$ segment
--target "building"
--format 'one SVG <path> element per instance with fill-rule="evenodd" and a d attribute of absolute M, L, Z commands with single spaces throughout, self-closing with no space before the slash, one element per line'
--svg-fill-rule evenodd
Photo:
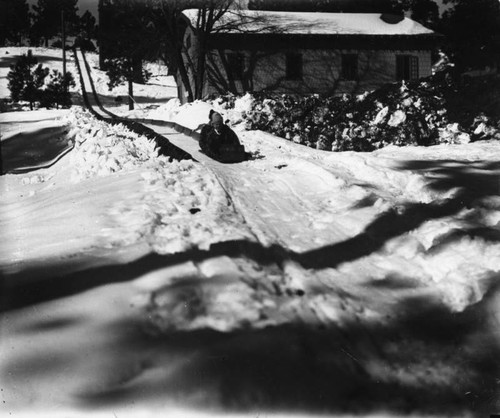
<path fill-rule="evenodd" d="M 216 93 L 271 92 L 295 94 L 335 95 L 345 93 L 358 93 L 374 89 L 384 84 L 400 80 L 413 80 L 431 75 L 431 53 L 436 47 L 440 35 L 412 20 L 401 16 L 376 13 L 332 13 L 244 10 L 231 10 L 215 23 L 213 31 L 208 39 L 207 73 L 203 96 Z M 196 34 L 198 9 L 183 10 L 183 18 L 187 24 L 184 39 L 186 55 L 194 58 L 198 47 Z M 190 77 L 194 77 L 196 65 L 192 66 Z M 185 94 L 181 85 L 179 95 Z"/>

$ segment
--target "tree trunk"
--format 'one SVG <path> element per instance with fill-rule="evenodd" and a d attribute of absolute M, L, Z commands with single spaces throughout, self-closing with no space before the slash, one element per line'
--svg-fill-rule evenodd
<path fill-rule="evenodd" d="M 205 82 L 206 60 L 207 50 L 207 42 L 206 35 L 202 34 L 200 37 L 199 42 L 196 71 L 195 78 L 195 100 L 202 99 L 204 86 Z"/>
<path fill-rule="evenodd" d="M 143 75 L 143 68 L 142 59 L 140 58 L 134 58 L 133 57 L 132 62 L 133 81 L 137 83 L 143 84 L 145 83 Z"/>
<path fill-rule="evenodd" d="M 128 98 L 129 110 L 134 110 L 133 90 L 133 84 L 132 79 L 128 79 Z"/>
<path fill-rule="evenodd" d="M 178 66 L 177 64 L 179 74 L 181 79 L 180 82 L 182 82 L 187 93 L 187 101 L 189 102 L 193 102 L 194 100 L 193 90 L 191 84 L 187 70 L 186 71 L 186 66 L 183 60 L 182 54 L 180 51 L 177 55 Z M 180 80 L 176 80 L 177 83 Z"/>

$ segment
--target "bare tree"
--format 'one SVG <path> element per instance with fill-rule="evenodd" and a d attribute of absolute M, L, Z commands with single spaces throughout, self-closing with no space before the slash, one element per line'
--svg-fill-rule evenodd
<path fill-rule="evenodd" d="M 155 33 L 157 34 L 158 54 L 169 68 L 169 73 L 175 76 L 178 85 L 182 84 L 186 91 L 188 102 L 201 98 L 206 80 L 206 61 L 210 36 L 215 29 L 217 22 L 221 20 L 228 10 L 237 6 L 241 2 L 234 0 L 147 0 Z M 188 9 L 196 9 L 196 17 L 193 26 L 195 48 L 188 50 L 184 42 L 185 32 L 190 23 L 183 18 L 182 12 Z"/>
<path fill-rule="evenodd" d="M 242 51 L 238 50 L 229 51 L 218 44 L 217 40 L 229 35 L 268 34 L 279 34 L 286 31 L 286 27 L 278 22 L 272 20 L 264 13 L 256 11 L 249 11 L 243 7 L 240 2 L 233 2 L 230 8 L 226 9 L 222 15 L 218 17 L 210 31 L 205 31 L 204 43 L 201 50 L 195 55 L 198 59 L 203 56 L 204 67 L 196 66 L 194 61 L 189 62 L 193 71 L 197 73 L 199 77 L 203 75 L 204 79 L 199 79 L 199 93 L 203 94 L 206 83 L 221 94 L 229 92 L 236 93 L 240 90 L 247 91 L 254 91 L 254 73 L 258 65 L 264 58 L 273 54 L 272 52 L 249 50 Z M 235 69 L 227 56 L 226 52 L 234 52 L 241 54 L 242 64 L 237 78 L 235 76 Z M 241 86 L 238 90 L 237 82 Z M 195 34 L 198 29 L 194 28 Z M 199 73 L 202 68 L 202 74 Z"/>
<path fill-rule="evenodd" d="M 154 7 L 150 7 L 156 23 L 155 28 L 160 40 L 159 54 L 168 66 L 170 73 L 176 77 L 177 84 L 184 86 L 187 102 L 202 98 L 206 89 L 207 82 L 211 84 L 216 80 L 218 85 L 226 87 L 225 91 L 233 91 L 232 82 L 228 77 L 229 71 L 227 60 L 221 69 L 220 62 L 225 60 L 225 56 L 212 41 L 213 36 L 230 32 L 247 33 L 261 31 L 279 31 L 278 27 L 258 13 L 245 13 L 248 1 L 238 0 L 146 0 Z M 192 35 L 187 43 L 186 34 L 188 29 Z M 215 56 L 219 56 L 215 67 Z M 190 10 L 183 15 L 183 10 Z"/>

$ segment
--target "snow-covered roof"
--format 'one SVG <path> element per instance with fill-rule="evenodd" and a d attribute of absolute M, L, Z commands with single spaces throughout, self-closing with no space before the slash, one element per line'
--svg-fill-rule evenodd
<path fill-rule="evenodd" d="M 274 33 L 305 35 L 405 35 L 432 35 L 433 31 L 408 18 L 403 19 L 397 23 L 387 23 L 381 19 L 381 13 L 331 13 L 246 10 L 233 11 L 229 10 L 214 26 L 214 30 L 227 33 L 244 33 L 248 32 L 265 34 Z M 192 26 L 196 27 L 198 9 L 191 9 L 183 11 L 184 16 L 189 20 Z"/>

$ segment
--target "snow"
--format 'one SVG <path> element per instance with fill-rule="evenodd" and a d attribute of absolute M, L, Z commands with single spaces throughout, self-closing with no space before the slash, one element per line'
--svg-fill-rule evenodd
<path fill-rule="evenodd" d="M 161 105 L 171 99 L 177 97 L 177 88 L 173 77 L 167 74 L 167 69 L 164 65 L 154 62 L 145 64 L 145 69 L 151 73 L 151 77 L 146 84 L 133 83 L 133 87 L 135 106 L 135 111 L 128 111 L 128 86 L 124 84 L 117 86 L 110 91 L 108 85 L 108 78 L 105 72 L 99 69 L 99 59 L 97 54 L 91 53 L 85 53 L 91 69 L 94 85 L 97 93 L 102 104 L 118 116 L 122 116 L 140 118 L 148 117 L 148 113 L 152 112 Z"/>
<path fill-rule="evenodd" d="M 471 237 L 467 234 L 437 251 L 432 251 L 438 241 L 453 231 L 470 229 L 477 219 L 480 224 L 496 228 L 499 208 L 495 197 L 498 193 L 496 168 L 491 173 L 487 166 L 494 165 L 500 154 L 500 145 L 494 141 L 455 146 L 445 145 L 430 147 L 390 147 L 371 153 L 334 153 L 311 150 L 261 132 L 240 131 L 239 134 L 247 149 L 264 158 L 240 164 L 237 175 L 217 172 L 232 197 L 234 203 L 260 241 L 267 246 L 277 244 L 300 255 L 321 248 L 338 245 L 366 231 L 378 218 L 386 216 L 402 223 L 399 227 L 406 233 L 387 240 L 378 252 L 342 266 L 343 271 L 368 272 L 357 276 L 357 280 L 385 277 L 388 273 L 415 277 L 423 286 L 438 284 L 443 302 L 451 309 L 459 311 L 481 299 L 482 293 L 475 290 L 477 285 L 489 272 L 498 271 L 500 264 L 500 245 L 485 239 Z M 179 108 L 172 119 L 181 123 L 188 120 L 191 129 L 205 121 L 209 110 L 208 103 L 199 102 Z M 413 207 L 429 205 L 431 213 L 413 226 Z M 435 220 L 432 211 L 451 203 L 450 216 L 440 216 Z M 397 111 L 390 118 L 396 123 L 404 123 L 404 112 Z M 223 113 L 224 117 L 231 118 L 231 113 L 224 114 L 224 109 L 215 103 L 215 108 Z M 468 176 L 474 184 L 469 186 L 460 182 Z M 458 201 L 469 203 L 472 207 L 458 205 Z M 441 167 L 439 161 L 451 161 L 445 164 Z M 393 212 L 401 214 L 401 222 Z M 412 169 L 414 165 L 423 169 Z"/>
<path fill-rule="evenodd" d="M 325 416 L 471 416 L 495 410 L 498 348 L 500 244 L 499 141 L 461 142 L 429 147 L 387 147 L 372 153 L 330 152 L 311 149 L 260 131 L 245 131 L 240 114 L 251 108 L 251 95 L 238 99 L 233 110 L 219 102 L 198 102 L 181 106 L 175 98 L 167 102 L 170 80 L 165 76 L 162 90 L 153 84 L 143 86 L 143 109 L 129 113 L 123 104 L 114 104 L 114 111 L 154 119 L 172 120 L 193 130 L 206 123 L 212 107 L 230 121 L 252 158 L 244 163 L 224 165 L 201 155 L 197 141 L 168 127 L 155 126 L 173 142 L 192 154 L 196 161 L 171 161 L 158 155 L 152 142 L 120 125 L 105 125 L 77 106 L 68 111 L 7 112 L 1 115 L 2 142 L 36 141 L 39 157 L 48 149 L 61 150 L 51 134 L 43 141 L 39 131 L 54 132 L 73 149 L 52 165 L 39 170 L 1 176 L 0 231 L 1 304 L 7 304 L 0 317 L 0 412 L 14 416 L 128 416 Z M 404 112 L 390 114 L 393 123 L 404 123 Z M 30 165 L 29 157 L 16 156 L 18 166 Z M 105 96 L 105 79 L 98 77 L 97 89 Z M 470 405 L 466 393 L 478 397 Z"/>
<path fill-rule="evenodd" d="M 75 143 L 75 148 L 56 169 L 49 168 L 22 176 L 8 175 L 3 178 L 4 192 L 2 228 L 7 233 L 0 249 L 1 265 L 15 265 L 65 256 L 80 247 L 111 247 L 132 245 L 145 240 L 158 253 L 182 251 L 196 245 L 205 248 L 215 239 L 223 237 L 229 239 L 246 237 L 219 219 L 227 210 L 227 199 L 215 178 L 199 166 L 187 161 L 169 163 L 167 157 L 158 157 L 153 141 L 128 131 L 123 125 L 113 126 L 97 121 L 86 112 L 76 109 L 65 116 L 62 124 L 69 127 L 68 137 Z M 17 243 L 29 240 L 28 234 L 41 241 L 17 251 Z M 76 220 L 72 221 L 75 205 L 81 205 Z M 94 220 L 95 214 L 102 211 L 105 219 Z M 62 230 L 50 232 L 54 225 L 62 225 Z M 192 208 L 198 208 L 202 214 L 190 214 Z M 61 239 L 63 235 L 71 236 L 70 246 L 67 240 Z M 24 112 L 17 112 L 17 116 L 22 120 Z M 60 121 L 56 119 L 53 124 L 60 125 Z M 14 219 L 19 226 L 13 228 Z M 106 177 L 113 179 L 99 180 Z"/>
<path fill-rule="evenodd" d="M 433 34 L 433 31 L 406 17 L 401 21 L 395 24 L 390 24 L 383 21 L 378 13 L 335 13 L 272 11 L 248 10 L 239 10 L 237 11 L 228 11 L 220 20 L 215 23 L 215 29 L 229 33 L 243 33 L 247 32 L 264 34 L 269 33 L 282 33 L 300 35 L 404 35 L 412 36 Z M 196 26 L 198 9 L 183 10 L 184 15 L 194 28 Z"/>

